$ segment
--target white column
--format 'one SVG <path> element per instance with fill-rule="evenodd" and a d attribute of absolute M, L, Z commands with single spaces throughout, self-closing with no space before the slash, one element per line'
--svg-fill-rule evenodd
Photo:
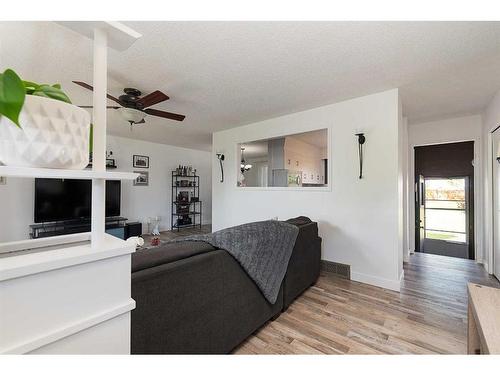
<path fill-rule="evenodd" d="M 94 31 L 94 47 L 93 86 L 94 86 L 93 97 L 93 171 L 105 171 L 106 145 L 106 108 L 107 76 L 107 36 L 105 30 L 96 28 Z M 94 179 L 92 182 L 92 209 L 91 236 L 92 247 L 98 247 L 102 244 L 105 230 L 105 179 Z"/>

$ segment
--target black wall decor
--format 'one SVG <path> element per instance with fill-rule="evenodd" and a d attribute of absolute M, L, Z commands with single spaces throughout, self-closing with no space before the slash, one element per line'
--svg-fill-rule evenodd
<path fill-rule="evenodd" d="M 363 175 L 363 146 L 366 140 L 364 133 L 358 133 L 354 135 L 358 137 L 358 146 L 359 166 L 359 179 L 362 179 Z"/>
<path fill-rule="evenodd" d="M 223 183 L 224 181 L 224 176 L 223 165 L 222 161 L 223 162 L 225 158 L 224 154 L 220 153 L 218 153 L 216 154 L 219 161 L 221 172 L 221 177 L 220 182 Z"/>

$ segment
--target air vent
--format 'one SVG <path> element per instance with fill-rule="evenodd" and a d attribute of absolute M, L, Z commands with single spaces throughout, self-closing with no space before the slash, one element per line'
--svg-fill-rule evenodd
<path fill-rule="evenodd" d="M 350 265 L 343 264 L 324 260 L 321 260 L 321 270 L 325 272 L 329 272 L 334 274 L 343 278 L 350 279 Z"/>

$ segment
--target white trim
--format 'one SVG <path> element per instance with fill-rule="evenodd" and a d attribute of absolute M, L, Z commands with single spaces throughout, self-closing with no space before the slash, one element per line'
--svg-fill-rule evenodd
<path fill-rule="evenodd" d="M 487 224 L 486 238 L 488 253 L 488 268 L 486 268 L 489 274 L 493 274 L 494 270 L 494 220 L 495 208 L 493 207 L 494 203 L 493 192 L 494 188 L 494 179 L 493 170 L 494 172 L 493 161 L 494 157 L 493 152 L 493 136 L 492 132 L 494 129 L 493 127 L 489 133 L 488 131 L 487 158 L 487 166 L 486 173 L 489 177 L 490 182 L 485 199 L 485 208 L 486 212 L 485 217 Z"/>
<path fill-rule="evenodd" d="M 27 353 L 84 330 L 92 327 L 118 316 L 129 312 L 135 308 L 136 304 L 133 299 L 130 299 L 123 304 L 116 306 L 89 317 L 85 319 L 79 320 L 48 333 L 17 345 L 12 346 L 1 351 L 2 354 L 22 354 Z"/>
<path fill-rule="evenodd" d="M 0 175 L 3 176 L 25 178 L 52 178 L 57 179 L 61 178 L 66 179 L 85 179 L 89 180 L 94 179 L 119 180 L 135 180 L 140 174 L 129 172 L 118 172 L 98 171 L 86 169 L 82 170 L 57 169 L 41 168 L 16 167 L 8 166 L 0 166 Z"/>
<path fill-rule="evenodd" d="M 398 280 L 393 280 L 382 278 L 377 277 L 370 275 L 365 274 L 356 272 L 351 272 L 351 280 L 380 287 L 383 288 L 395 291 L 400 292 L 401 283 L 402 279 Z M 401 277 L 403 277 L 403 271 Z"/>

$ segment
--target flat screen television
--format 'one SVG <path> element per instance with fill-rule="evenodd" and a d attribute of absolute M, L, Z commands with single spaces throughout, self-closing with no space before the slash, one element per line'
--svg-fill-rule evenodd
<path fill-rule="evenodd" d="M 37 178 L 35 181 L 34 220 L 36 223 L 60 221 L 89 219 L 91 216 L 91 180 L 59 179 L 45 179 Z M 120 216 L 121 190 L 121 182 L 110 180 L 106 182 L 106 217 Z"/>

